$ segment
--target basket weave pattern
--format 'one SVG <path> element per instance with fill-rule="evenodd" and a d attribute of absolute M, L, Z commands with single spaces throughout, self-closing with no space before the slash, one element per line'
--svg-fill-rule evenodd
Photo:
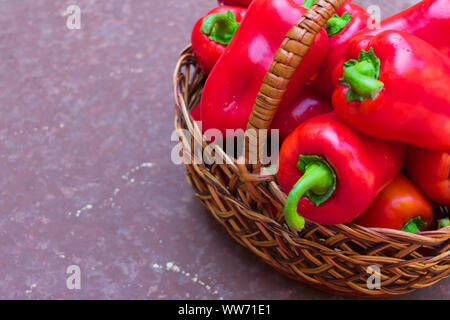
<path fill-rule="evenodd" d="M 226 164 L 205 165 L 200 152 L 211 147 L 204 139 L 198 125 L 190 118 L 189 113 L 199 102 L 206 77 L 197 66 L 193 51 L 189 47 L 182 52 L 174 73 L 174 92 L 176 105 L 175 126 L 180 136 L 179 146 L 185 165 L 187 179 L 203 205 L 236 241 L 253 252 L 268 264 L 283 274 L 298 281 L 304 282 L 321 290 L 336 294 L 364 297 L 382 297 L 408 293 L 420 288 L 427 287 L 449 276 L 450 272 L 450 228 L 413 234 L 389 229 L 366 228 L 353 224 L 326 226 L 307 221 L 304 230 L 297 234 L 292 233 L 283 221 L 283 212 L 286 196 L 271 176 L 261 175 L 255 167 L 249 168 L 226 154 L 222 149 L 215 147 L 215 152 L 227 160 Z M 299 66 L 303 57 L 307 52 L 316 35 L 344 0 L 320 0 L 289 32 L 276 55 L 257 97 L 247 128 L 261 129 L 268 128 L 290 79 Z M 380 289 L 370 290 L 367 285 L 369 266 L 378 266 L 381 271 Z M 256 147 L 264 142 L 256 140 Z M 277 213 L 274 219 L 274 209 Z"/>

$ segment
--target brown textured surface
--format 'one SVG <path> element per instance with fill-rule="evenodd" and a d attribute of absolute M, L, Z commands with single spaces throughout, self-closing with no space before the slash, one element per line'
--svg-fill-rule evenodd
<path fill-rule="evenodd" d="M 62 1 L 46 0 L 7 1 L 0 2 L 0 43 L 1 47 L 0 112 L 2 126 L 0 132 L 1 161 L 0 222 L 0 298 L 159 298 L 312 299 L 333 297 L 284 278 L 234 242 L 205 211 L 194 197 L 191 189 L 185 181 L 183 169 L 170 164 L 170 136 L 173 126 L 173 99 L 171 95 L 171 75 L 179 52 L 189 40 L 190 29 L 196 18 L 215 5 L 213 0 L 182 1 L 99 0 Z M 446 280 L 433 287 L 400 298 L 406 299 L 421 298 L 450 299 L 450 282 Z M 74 1 L 82 8 L 82 30 L 68 31 L 61 13 Z M 82 273 L 82 290 L 67 291 L 65 269 L 70 264 L 80 265 Z M 387 4 L 385 13 L 407 5 L 407 0 L 378 2 Z"/>

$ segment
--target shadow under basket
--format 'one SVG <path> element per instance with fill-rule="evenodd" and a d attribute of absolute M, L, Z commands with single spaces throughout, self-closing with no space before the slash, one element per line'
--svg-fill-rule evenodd
<path fill-rule="evenodd" d="M 271 176 L 263 175 L 232 158 L 216 145 L 214 151 L 227 160 L 225 164 L 206 165 L 203 156 L 205 148 L 211 147 L 205 140 L 198 126 L 188 114 L 199 102 L 206 77 L 197 65 L 193 52 L 189 47 L 182 52 L 174 73 L 174 91 L 176 106 L 175 125 L 180 137 L 179 144 L 186 171 L 187 179 L 203 205 L 237 242 L 250 250 L 272 267 L 286 276 L 332 294 L 370 298 L 405 294 L 432 285 L 449 276 L 450 270 L 450 227 L 415 234 L 389 229 L 365 228 L 355 224 L 323 225 L 308 221 L 302 231 L 297 234 L 291 232 L 284 221 L 283 212 L 286 196 Z M 296 41 L 307 46 L 311 44 L 315 35 L 345 0 L 320 0 L 289 32 L 270 69 L 272 73 L 266 75 L 265 84 L 287 85 L 288 81 L 277 70 L 285 71 L 288 67 L 296 69 L 301 62 L 301 53 L 288 51 L 291 47 L 285 42 Z M 256 103 L 247 127 L 260 129 L 264 126 L 250 124 L 257 107 Z M 282 55 L 298 54 L 300 59 L 283 59 Z M 373 275 L 380 279 L 379 288 L 367 284 L 375 284 Z M 258 95 L 266 96 L 271 94 L 262 90 Z M 284 64 L 285 68 L 275 68 L 276 64 Z M 264 107 L 274 111 L 277 105 Z M 269 81 L 279 76 L 282 81 Z"/>

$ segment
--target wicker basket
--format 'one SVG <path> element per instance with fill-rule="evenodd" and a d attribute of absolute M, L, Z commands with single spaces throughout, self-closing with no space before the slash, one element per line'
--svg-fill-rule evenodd
<path fill-rule="evenodd" d="M 249 249 L 271 266 L 286 276 L 330 293 L 358 297 L 383 297 L 408 293 L 417 289 L 430 286 L 450 275 L 450 228 L 414 234 L 388 229 L 365 228 L 354 224 L 326 226 L 307 221 L 305 229 L 296 235 L 285 225 L 283 218 L 283 209 L 286 197 L 272 177 L 260 174 L 258 166 L 248 167 L 235 159 L 230 158 L 222 149 L 216 147 L 215 151 L 227 160 L 226 164 L 205 165 L 200 161 L 202 156 L 195 152 L 194 144 L 201 146 L 201 151 L 208 147 L 196 123 L 190 118 L 189 113 L 199 102 L 206 77 L 197 66 L 192 51 L 189 47 L 182 52 L 174 74 L 174 89 L 176 104 L 175 127 L 179 130 L 181 154 L 185 162 L 187 178 L 201 202 L 237 242 Z M 290 77 L 300 64 L 316 35 L 344 0 L 319 0 L 287 34 L 265 78 L 249 120 L 248 128 L 264 129 L 269 127 L 276 108 L 280 92 L 286 89 Z M 371 266 L 379 266 L 381 282 L 379 289 L 369 289 L 366 283 L 371 273 Z M 273 207 L 279 212 L 273 220 Z"/>

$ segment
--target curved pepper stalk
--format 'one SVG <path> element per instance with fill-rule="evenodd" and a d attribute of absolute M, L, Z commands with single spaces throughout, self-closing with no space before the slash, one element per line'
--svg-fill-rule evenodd
<path fill-rule="evenodd" d="M 235 14 L 229 10 L 225 13 L 216 13 L 208 16 L 204 18 L 201 28 L 201 32 L 207 36 L 212 40 L 225 45 L 228 45 L 238 28 L 239 24 L 236 19 Z"/>
<path fill-rule="evenodd" d="M 289 193 L 285 207 L 285 219 L 288 225 L 294 232 L 298 232 L 304 228 L 305 221 L 304 218 L 297 213 L 298 202 L 305 195 L 314 203 L 319 206 L 330 198 L 336 188 L 336 175 L 330 165 L 323 159 L 321 157 L 308 155 L 300 155 L 297 167 L 304 173 Z"/>
<path fill-rule="evenodd" d="M 372 47 L 369 51 L 361 50 L 358 60 L 352 59 L 344 63 L 343 72 L 343 76 L 340 80 L 343 84 L 350 87 L 347 93 L 347 101 L 357 100 L 362 102 L 365 99 L 375 100 L 384 87 L 384 83 L 378 80 L 380 72 L 380 68 L 381 62 L 375 54 Z"/>

